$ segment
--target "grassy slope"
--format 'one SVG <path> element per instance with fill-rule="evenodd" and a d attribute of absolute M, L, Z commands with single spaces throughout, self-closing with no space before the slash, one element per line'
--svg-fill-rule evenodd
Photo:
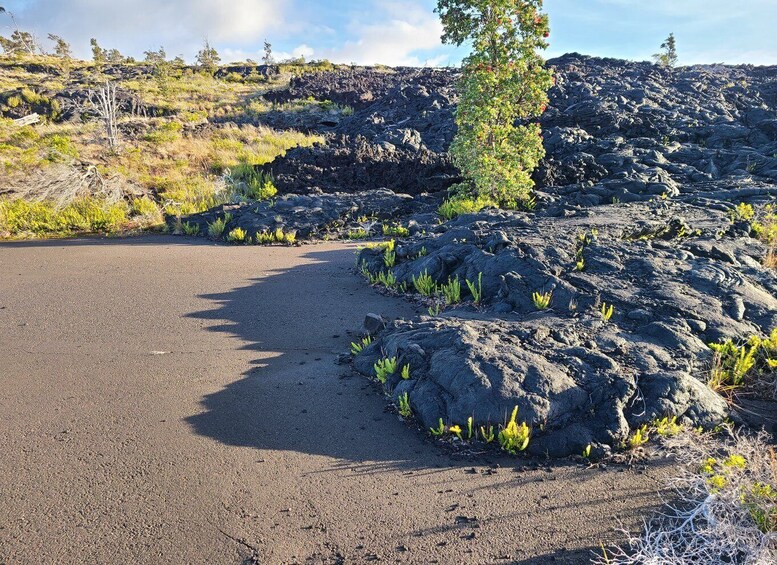
<path fill-rule="evenodd" d="M 95 65 L 81 61 L 63 62 L 50 56 L 24 60 L 0 58 L 0 174 L 5 179 L 0 185 L 0 236 L 22 237 L 95 231 L 114 231 L 162 224 L 163 214 L 177 215 L 198 212 L 235 198 L 237 193 L 224 181 L 225 174 L 240 166 L 265 164 L 294 146 L 311 144 L 321 139 L 295 131 L 276 131 L 260 125 L 235 125 L 231 120 L 258 124 L 263 113 L 271 109 L 259 96 L 270 89 L 282 86 L 294 72 L 304 72 L 317 67 L 288 67 L 278 79 L 268 80 L 255 74 L 244 77 L 233 72 L 224 79 L 194 69 L 170 66 L 150 70 L 147 65 L 124 65 L 119 79 L 106 76 Z M 92 89 L 110 78 L 121 92 L 135 96 L 149 117 L 120 116 L 121 148 L 116 152 L 108 151 L 101 123 L 97 119 L 60 121 L 61 107 L 54 98 L 57 92 Z M 113 203 L 102 197 L 81 193 L 69 207 L 46 198 L 41 203 L 37 185 L 60 177 L 74 167 L 81 171 L 93 169 L 105 182 L 115 185 L 130 183 L 136 193 Z M 36 111 L 46 116 L 42 123 L 19 128 L 5 116 Z M 318 102 L 308 102 L 286 110 L 324 112 Z"/>

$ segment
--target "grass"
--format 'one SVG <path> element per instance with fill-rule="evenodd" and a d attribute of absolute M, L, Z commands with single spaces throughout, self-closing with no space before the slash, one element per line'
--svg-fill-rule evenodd
<path fill-rule="evenodd" d="M 0 200 L 0 232 L 7 232 L 15 236 L 29 235 L 40 236 L 48 234 L 62 236 L 85 233 L 111 233 L 119 231 L 127 225 L 129 219 L 130 211 L 126 203 L 122 202 L 112 204 L 94 197 L 82 197 L 74 200 L 59 209 L 53 202 L 30 202 L 22 199 Z"/>
<path fill-rule="evenodd" d="M 444 220 L 448 221 L 464 214 L 476 213 L 487 207 L 495 206 L 495 203 L 489 200 L 481 198 L 476 199 L 460 196 L 455 196 L 444 201 L 437 210 L 438 215 Z"/>
<path fill-rule="evenodd" d="M 194 214 L 237 199 L 259 200 L 275 196 L 273 181 L 256 172 L 256 167 L 266 164 L 293 147 L 324 141 L 321 137 L 294 131 L 277 131 L 261 126 L 224 123 L 228 117 L 246 117 L 253 100 L 264 91 L 282 85 L 256 77 L 227 80 L 173 65 L 165 78 L 134 73 L 134 64 L 126 65 L 130 79 L 106 77 L 92 63 L 73 60 L 66 65 L 55 57 L 37 57 L 0 58 L 0 106 L 31 104 L 45 117 L 40 124 L 18 128 L 9 119 L 0 119 L 0 174 L 5 174 L 9 186 L 25 186 L 32 173 L 48 170 L 53 165 L 71 165 L 76 158 L 84 167 L 95 167 L 103 178 L 136 185 L 155 196 L 137 204 L 131 197 L 116 209 L 113 202 L 92 201 L 99 208 L 118 218 L 118 208 L 128 207 L 123 225 L 110 225 L 114 231 L 162 224 L 162 213 L 174 216 Z M 47 102 L 48 93 L 97 86 L 109 78 L 116 81 L 118 89 L 135 97 L 139 114 L 119 116 L 121 150 L 112 154 L 102 143 L 102 125 L 96 120 L 85 122 L 57 122 L 58 110 L 53 102 Z M 22 205 L 13 204 L 10 218 L 0 230 L 15 236 L 33 234 L 37 236 L 69 234 L 104 230 L 88 221 L 67 222 L 35 205 L 33 211 L 26 211 L 27 223 L 17 219 Z M 38 73 L 26 72 L 24 63 L 44 63 L 49 70 Z M 295 72 L 308 72 L 314 66 L 294 65 Z M 193 126 L 207 122 L 211 125 L 205 129 Z"/>
<path fill-rule="evenodd" d="M 467 286 L 473 298 L 474 305 L 480 305 L 482 298 L 482 272 L 478 274 L 477 284 L 468 280 L 467 278 L 466 282 Z"/>

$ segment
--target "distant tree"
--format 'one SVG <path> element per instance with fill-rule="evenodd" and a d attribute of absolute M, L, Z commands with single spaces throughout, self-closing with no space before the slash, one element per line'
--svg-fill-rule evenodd
<path fill-rule="evenodd" d="M 164 47 L 160 46 L 158 51 L 149 50 L 144 52 L 145 62 L 155 65 L 161 64 L 166 62 L 167 56 Z"/>
<path fill-rule="evenodd" d="M 54 43 L 54 54 L 58 57 L 65 59 L 70 59 L 72 56 L 71 45 L 60 36 L 49 33 L 47 38 Z"/>
<path fill-rule="evenodd" d="M 14 30 L 9 38 L 0 36 L 0 45 L 6 55 L 18 55 L 23 53 L 27 53 L 33 55 L 40 50 L 34 37 L 31 33 L 18 30 Z"/>
<path fill-rule="evenodd" d="M 155 51 L 151 50 L 144 52 L 145 58 L 145 62 L 151 64 L 153 67 L 153 74 L 157 81 L 162 92 L 166 92 L 169 86 L 169 81 L 172 69 L 172 63 L 167 60 L 167 55 L 164 47 L 160 46 L 159 50 Z"/>
<path fill-rule="evenodd" d="M 196 57 L 196 62 L 202 69 L 212 73 L 216 70 L 221 60 L 217 50 L 211 46 L 208 39 L 206 38 L 202 49 L 198 53 Z"/>
<path fill-rule="evenodd" d="M 667 67 L 673 67 L 677 65 L 678 61 L 678 57 L 676 45 L 676 40 L 672 32 L 668 37 L 661 45 L 661 52 L 653 56 L 657 64 Z"/>
<path fill-rule="evenodd" d="M 100 47 L 96 38 L 91 38 L 90 42 L 92 53 L 93 61 L 98 65 L 104 64 L 107 59 L 107 55 L 106 50 Z"/>
<path fill-rule="evenodd" d="M 42 52 L 35 38 L 31 33 L 21 31 L 12 12 L 8 11 L 3 7 L 0 7 L 0 14 L 7 14 L 11 20 L 14 30 L 10 38 L 11 39 L 0 37 L 0 46 L 7 55 L 16 55 L 25 52 L 31 55 L 35 55 L 37 50 Z"/>
<path fill-rule="evenodd" d="M 125 58 L 118 49 L 113 48 L 109 50 L 105 53 L 105 58 L 108 63 L 115 64 L 120 64 L 126 62 Z"/>
<path fill-rule="evenodd" d="M 265 65 L 273 65 L 274 61 L 272 50 L 272 46 L 265 38 L 264 45 L 264 55 L 262 60 Z"/>
<path fill-rule="evenodd" d="M 186 63 L 182 55 L 179 55 L 174 58 L 172 62 L 174 66 L 178 67 L 182 67 L 186 66 Z"/>

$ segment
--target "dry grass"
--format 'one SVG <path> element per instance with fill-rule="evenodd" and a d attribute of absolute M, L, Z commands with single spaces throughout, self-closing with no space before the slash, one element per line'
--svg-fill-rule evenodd
<path fill-rule="evenodd" d="M 759 210 L 757 216 L 757 221 L 753 222 L 753 231 L 756 236 L 767 245 L 767 252 L 764 259 L 764 265 L 770 268 L 777 269 L 777 205 L 773 204 L 768 204 Z"/>
<path fill-rule="evenodd" d="M 766 433 L 755 436 L 736 434 L 728 430 L 728 438 L 720 439 L 714 435 L 689 432 L 664 440 L 683 467 L 681 474 L 672 481 L 673 496 L 664 509 L 647 522 L 641 535 L 628 537 L 626 546 L 605 551 L 595 562 L 600 564 L 621 565 L 651 564 L 682 565 L 724 563 L 752 565 L 777 563 L 777 463 L 774 450 Z"/>
<path fill-rule="evenodd" d="M 769 268 L 777 269 L 777 246 L 772 246 L 767 252 L 764 261 L 764 265 Z"/>

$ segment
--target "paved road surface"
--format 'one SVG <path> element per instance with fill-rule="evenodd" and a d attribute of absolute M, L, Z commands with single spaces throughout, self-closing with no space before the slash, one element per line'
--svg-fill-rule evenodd
<path fill-rule="evenodd" d="M 376 294 L 352 273 L 354 248 L 339 244 L 286 248 L 224 247 L 182 238 L 148 237 L 136 239 L 0 244 L 0 563 L 339 563 L 385 562 L 392 563 L 507 563 L 584 562 L 600 541 L 616 539 L 619 520 L 633 526 L 654 500 L 665 470 L 586 469 L 565 463 L 532 470 L 519 460 L 502 458 L 497 474 L 484 474 L 486 462 L 457 459 L 384 411 L 385 402 L 373 385 L 334 362 L 368 311 L 407 317 L 414 313 L 406 302 Z"/>

